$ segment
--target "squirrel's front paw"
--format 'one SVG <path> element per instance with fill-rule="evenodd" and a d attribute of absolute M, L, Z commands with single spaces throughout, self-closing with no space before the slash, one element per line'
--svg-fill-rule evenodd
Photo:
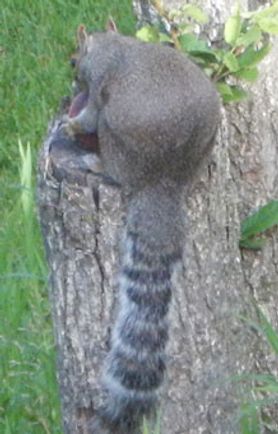
<path fill-rule="evenodd" d="M 64 115 L 62 119 L 61 126 L 61 127 L 65 133 L 67 135 L 71 138 L 74 138 L 77 132 L 75 126 L 74 119 L 70 118 L 68 115 Z"/>

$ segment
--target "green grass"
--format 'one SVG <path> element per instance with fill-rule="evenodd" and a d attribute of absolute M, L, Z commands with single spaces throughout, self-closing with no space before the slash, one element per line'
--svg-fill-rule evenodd
<path fill-rule="evenodd" d="M 259 373 L 247 374 L 239 375 L 237 379 L 244 387 L 246 396 L 243 400 L 241 408 L 240 416 L 241 434 L 259 434 L 268 430 L 267 432 L 277 432 L 277 419 L 272 416 L 277 415 L 278 395 L 278 376 L 269 372 L 265 373 Z M 268 344 L 270 349 L 274 356 L 278 357 L 278 330 L 275 330 L 272 325 L 258 306 L 257 309 L 259 323 L 250 323 L 265 340 Z"/>
<path fill-rule="evenodd" d="M 108 16 L 112 15 L 123 33 L 133 33 L 135 21 L 132 12 L 130 0 L 93 0 L 68 1 L 56 0 L 5 0 L 1 3 L 0 68 L 1 85 L 0 93 L 0 304 L 0 432 L 4 434 L 54 434 L 62 432 L 61 428 L 58 391 L 55 372 L 55 354 L 50 312 L 47 295 L 47 272 L 41 238 L 34 207 L 34 177 L 31 173 L 31 167 L 36 165 L 36 156 L 46 131 L 48 122 L 56 111 L 61 97 L 70 93 L 71 73 L 68 60 L 75 47 L 75 34 L 77 26 L 82 22 L 92 29 L 103 29 Z M 27 142 L 30 146 L 28 153 Z"/>

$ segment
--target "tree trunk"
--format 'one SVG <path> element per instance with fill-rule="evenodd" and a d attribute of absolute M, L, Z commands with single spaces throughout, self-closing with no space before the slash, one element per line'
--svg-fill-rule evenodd
<path fill-rule="evenodd" d="M 257 322 L 255 305 L 259 306 L 278 329 L 277 303 L 278 299 L 277 282 L 278 252 L 277 233 L 270 233 L 265 247 L 259 252 L 240 250 L 238 246 L 241 219 L 272 198 L 277 198 L 278 188 L 277 156 L 278 152 L 278 78 L 277 74 L 278 45 L 276 40 L 271 53 L 262 64 L 260 80 L 252 87 L 252 93 L 248 101 L 222 110 L 222 120 L 210 164 L 203 171 L 199 180 L 184 199 L 187 218 L 184 223 L 185 239 L 183 263 L 175 275 L 174 293 L 170 316 L 170 338 L 167 350 L 168 358 L 168 377 L 164 387 L 161 411 L 161 434 L 226 434 L 239 433 L 238 412 L 242 396 L 239 384 L 229 380 L 236 374 L 258 371 L 266 373 L 273 369 L 274 360 L 261 336 L 243 318 Z M 89 433 L 87 425 L 102 400 L 99 378 L 109 343 L 109 332 L 113 324 L 117 293 L 115 286 L 118 258 L 118 235 L 124 220 L 119 188 L 98 178 L 90 170 L 95 164 L 94 154 L 79 147 L 61 134 L 57 119 L 50 128 L 39 163 L 38 203 L 50 270 L 50 295 L 58 355 L 58 375 L 61 393 L 65 434 Z M 217 2 L 204 2 L 217 27 L 231 9 L 232 2 L 222 0 Z M 273 421 L 278 424 L 277 411 Z"/>

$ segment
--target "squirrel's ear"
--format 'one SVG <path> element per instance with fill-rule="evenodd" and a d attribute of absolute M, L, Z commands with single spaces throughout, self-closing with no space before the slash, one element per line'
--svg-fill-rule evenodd
<path fill-rule="evenodd" d="M 88 39 L 88 35 L 85 26 L 81 24 L 78 28 L 77 31 L 77 36 L 78 48 L 82 51 L 84 51 L 86 48 Z"/>
<path fill-rule="evenodd" d="M 106 24 L 106 29 L 107 31 L 118 32 L 117 26 L 116 25 L 112 17 L 110 16 Z"/>

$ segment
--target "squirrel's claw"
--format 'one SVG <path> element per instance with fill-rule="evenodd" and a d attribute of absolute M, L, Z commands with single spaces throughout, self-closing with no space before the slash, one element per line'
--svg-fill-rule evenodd
<path fill-rule="evenodd" d="M 74 138 L 77 132 L 75 128 L 74 127 L 74 119 L 70 118 L 68 115 L 64 115 L 61 120 L 61 127 L 62 129 L 65 133 L 67 135 L 71 138 Z"/>

